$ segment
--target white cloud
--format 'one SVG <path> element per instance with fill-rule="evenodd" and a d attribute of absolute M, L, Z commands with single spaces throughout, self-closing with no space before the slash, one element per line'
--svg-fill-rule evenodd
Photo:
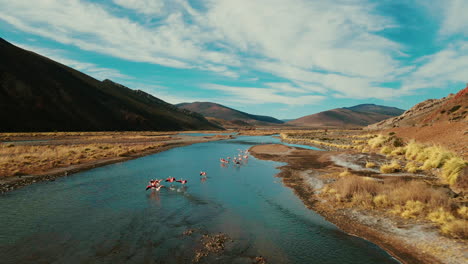
<path fill-rule="evenodd" d="M 447 36 L 455 34 L 461 34 L 468 37 L 468 18 L 467 14 L 468 10 L 468 1 L 464 0 L 444 0 L 441 4 L 444 16 L 443 15 L 443 20 L 440 32 L 443 36 Z"/>
<path fill-rule="evenodd" d="M 405 79 L 403 90 L 412 90 L 433 87 L 445 87 L 451 83 L 466 83 L 468 80 L 468 41 L 463 42 L 461 40 L 459 43 L 453 44 L 445 49 L 434 54 L 423 57 L 420 61 L 421 65 Z"/>
<path fill-rule="evenodd" d="M 286 80 L 264 83 L 267 88 L 224 86 L 209 86 L 232 97 L 228 100 L 246 100 L 246 95 L 253 96 L 260 102 L 272 102 L 294 104 L 316 102 L 326 95 L 351 98 L 376 98 L 385 99 L 406 94 L 412 90 L 450 82 L 460 82 L 466 76 L 466 44 L 451 46 L 440 52 L 426 57 L 421 62 L 410 65 L 402 63 L 402 59 L 408 60 L 402 45 L 383 36 L 380 31 L 399 26 L 390 18 L 378 14 L 375 1 L 361 0 L 316 1 L 306 0 L 200 0 L 198 9 L 192 7 L 187 0 L 112 0 L 114 4 L 147 17 L 156 18 L 156 22 L 147 23 L 131 20 L 131 14 L 127 17 L 104 5 L 84 0 L 34 0 L 0 0 L 0 18 L 20 30 L 88 50 L 132 61 L 156 64 L 170 67 L 209 71 L 228 78 L 242 78 L 244 74 L 254 70 L 269 73 Z M 467 0 L 450 0 L 443 11 L 440 34 L 447 37 L 456 34 L 468 35 L 468 17 L 463 13 L 468 7 Z M 87 73 L 94 72 L 94 76 L 119 75 L 110 69 L 100 71 L 88 65 Z M 392 89 L 383 87 L 382 82 L 404 81 L 404 89 Z M 74 67 L 86 67 L 77 63 Z M 305 95 L 300 97 L 284 94 Z M 255 83 L 261 80 L 251 79 Z"/>
<path fill-rule="evenodd" d="M 253 104 L 276 103 L 288 105 L 301 105 L 314 104 L 324 99 L 324 96 L 316 95 L 293 96 L 289 96 L 281 94 L 281 90 L 270 88 L 244 87 L 239 87 L 222 85 L 214 84 L 206 84 L 201 88 L 220 91 L 232 96 L 224 99 L 224 101 L 240 103 L 245 104 Z"/>
<path fill-rule="evenodd" d="M 134 10 L 138 12 L 139 13 L 147 15 L 160 15 L 164 6 L 164 1 L 160 0 L 113 0 L 114 3 L 125 8 Z"/>
<path fill-rule="evenodd" d="M 64 55 L 65 51 L 58 49 L 51 49 L 33 46 L 26 44 L 13 42 L 13 44 L 27 50 L 40 54 L 60 63 L 61 63 L 77 70 L 85 73 L 95 78 L 100 80 L 109 79 L 132 79 L 132 77 L 122 73 L 118 70 L 99 66 L 95 64 L 76 60 L 68 58 Z"/>

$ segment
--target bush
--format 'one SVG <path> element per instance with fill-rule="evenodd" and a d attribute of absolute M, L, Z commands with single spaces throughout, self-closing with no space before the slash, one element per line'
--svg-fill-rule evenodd
<path fill-rule="evenodd" d="M 391 153 L 392 152 L 392 148 L 388 146 L 385 146 L 381 148 L 380 152 L 381 154 L 385 154 L 386 155 Z"/>
<path fill-rule="evenodd" d="M 416 173 L 419 169 L 419 167 L 415 162 L 411 161 L 412 162 L 408 162 L 405 167 L 406 171 L 410 172 L 411 173 Z"/>
<path fill-rule="evenodd" d="M 376 164 L 373 162 L 371 162 L 367 161 L 365 167 L 368 168 L 372 168 L 376 167 Z"/>
<path fill-rule="evenodd" d="M 383 208 L 388 207 L 391 203 L 388 198 L 387 195 L 382 194 L 378 194 L 380 195 L 375 196 L 373 200 L 374 205 L 378 208 Z"/>
<path fill-rule="evenodd" d="M 427 157 L 421 169 L 426 170 L 428 170 L 434 168 L 438 168 L 442 166 L 445 162 L 455 156 L 455 154 L 446 150 L 441 147 L 435 146 L 431 146 L 433 147 L 429 147 L 425 148 L 424 152 L 426 153 Z"/>
<path fill-rule="evenodd" d="M 404 147 L 397 147 L 397 148 L 392 151 L 391 151 L 390 155 L 395 156 L 400 155 L 404 155 L 406 152 L 406 148 Z"/>
<path fill-rule="evenodd" d="M 396 161 L 394 160 L 389 164 L 384 164 L 380 167 L 380 171 L 383 173 L 392 173 L 397 171 L 401 169 L 401 165 Z"/>
<path fill-rule="evenodd" d="M 389 138 L 382 135 L 378 135 L 377 137 L 373 138 L 368 141 L 368 145 L 372 148 L 377 148 L 383 146 L 383 145 L 386 141 Z"/>
<path fill-rule="evenodd" d="M 423 152 L 424 146 L 421 144 L 417 143 L 413 140 L 411 141 L 410 141 L 406 147 L 406 151 L 405 155 L 406 159 L 413 160 L 415 160 L 417 157 L 419 153 Z"/>
<path fill-rule="evenodd" d="M 442 168 L 442 175 L 441 175 L 444 180 L 451 185 L 455 184 L 460 173 L 467 165 L 467 162 L 462 159 L 463 158 L 457 157 L 452 157 L 452 158 L 445 162 L 445 163 Z"/>
<path fill-rule="evenodd" d="M 457 211 L 457 213 L 460 218 L 468 220 L 468 208 L 467 206 L 464 206 L 460 207 Z"/>
<path fill-rule="evenodd" d="M 428 214 L 427 219 L 431 221 L 440 225 L 446 224 L 448 222 L 455 220 L 455 217 L 449 212 L 448 212 L 441 207 L 438 208 L 438 209 Z"/>
<path fill-rule="evenodd" d="M 455 221 L 448 222 L 441 226 L 441 229 L 442 233 L 450 236 L 456 238 L 467 239 L 468 237 L 468 221 L 466 220 L 453 220 Z"/>

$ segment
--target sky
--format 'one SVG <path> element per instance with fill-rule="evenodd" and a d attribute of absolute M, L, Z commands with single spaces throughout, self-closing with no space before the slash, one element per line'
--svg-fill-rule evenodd
<path fill-rule="evenodd" d="M 468 0 L 337 0 L 333 1 L 311 0 L 36 0 L 0 0 L 0 37 L 16 45 L 43 55 L 88 74 L 99 80 L 110 79 L 133 89 L 140 89 L 170 103 L 202 101 L 216 102 L 249 113 L 273 116 L 282 119 L 292 119 L 330 109 L 366 103 L 371 103 L 408 109 L 420 101 L 432 98 L 440 98 L 464 88 L 468 80 Z"/>

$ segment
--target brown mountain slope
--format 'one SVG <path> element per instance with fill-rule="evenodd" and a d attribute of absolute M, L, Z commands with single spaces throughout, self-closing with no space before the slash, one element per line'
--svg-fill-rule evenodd
<path fill-rule="evenodd" d="M 369 126 L 364 129 L 369 130 L 380 131 L 384 133 L 394 132 L 398 136 L 408 139 L 414 139 L 417 141 L 429 144 L 433 144 L 442 145 L 468 159 L 468 86 L 460 91 L 455 95 L 450 95 L 440 99 L 433 99 L 427 100 L 416 105 L 398 117 L 391 118 Z"/>
<path fill-rule="evenodd" d="M 384 120 L 375 124 L 369 125 L 366 129 L 373 130 L 377 130 L 393 128 L 393 127 L 426 126 L 436 123 L 449 122 L 464 122 L 468 121 L 467 117 L 468 109 L 468 86 L 458 92 L 456 95 L 452 94 L 446 97 L 439 99 L 430 99 L 417 104 L 416 105 L 399 116 Z"/>
<path fill-rule="evenodd" d="M 142 91 L 131 89 L 108 80 L 102 82 L 80 72 L 35 53 L 21 49 L 0 38 L 0 123 L 0 131 L 91 131 L 114 130 L 178 130 L 219 129 L 217 125 L 212 124 L 201 115 L 182 110 Z"/>
<path fill-rule="evenodd" d="M 365 126 L 402 113 L 403 110 L 396 108 L 368 104 L 345 108 L 339 108 L 321 112 L 319 113 L 306 116 L 287 122 L 289 124 L 299 126 L 326 127 L 358 127 Z"/>
<path fill-rule="evenodd" d="M 284 122 L 272 117 L 266 116 L 255 115 L 243 112 L 218 104 L 209 102 L 195 102 L 193 103 L 183 103 L 176 105 L 180 108 L 186 109 L 195 112 L 199 113 L 206 117 L 212 117 L 229 121 L 239 120 L 250 124 L 257 125 L 262 125 L 281 124 Z"/>

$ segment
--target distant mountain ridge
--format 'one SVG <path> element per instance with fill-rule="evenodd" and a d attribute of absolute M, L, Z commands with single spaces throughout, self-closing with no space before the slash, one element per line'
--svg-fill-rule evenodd
<path fill-rule="evenodd" d="M 225 120 L 230 121 L 238 120 L 246 122 L 250 124 L 264 125 L 267 124 L 281 124 L 285 122 L 269 116 L 254 115 L 247 113 L 234 109 L 216 103 L 208 102 L 194 102 L 192 103 L 185 103 L 177 104 L 178 107 L 184 109 L 199 113 L 206 117 L 211 117 Z"/>
<path fill-rule="evenodd" d="M 362 104 L 357 106 L 338 108 L 329 110 L 306 116 L 287 122 L 286 124 L 298 126 L 323 127 L 361 127 L 378 122 L 382 120 L 402 114 L 404 110 L 397 108 L 371 104 Z"/>
<path fill-rule="evenodd" d="M 183 130 L 220 129 L 220 127 L 211 123 L 202 116 L 192 112 L 180 109 L 151 95 L 139 90 L 133 90 L 109 80 L 100 81 L 78 71 L 35 53 L 17 47 L 0 38 L 0 120 L 2 124 L 0 130 L 5 132 L 22 131 L 93 131 L 116 130 Z"/>

